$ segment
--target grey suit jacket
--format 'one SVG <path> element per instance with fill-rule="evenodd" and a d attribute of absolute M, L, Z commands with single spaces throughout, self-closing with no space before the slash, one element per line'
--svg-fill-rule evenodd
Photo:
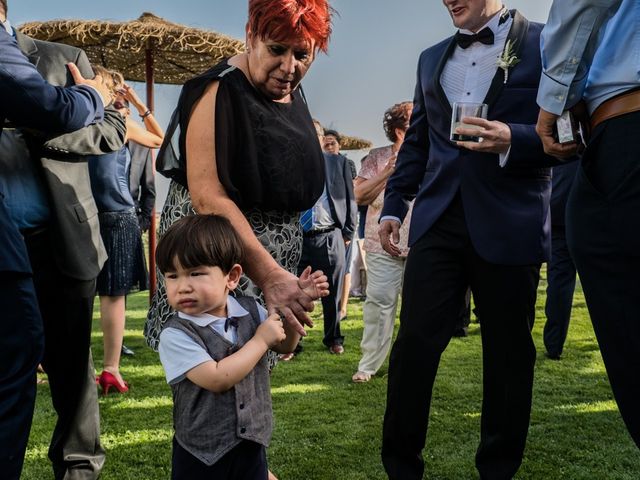
<path fill-rule="evenodd" d="M 343 238 L 350 241 L 353 238 L 356 226 L 356 220 L 357 208 L 353 191 L 353 180 L 347 158 L 342 155 L 337 155 L 324 153 L 327 191 L 332 215 L 337 227 L 341 229 Z"/>
<path fill-rule="evenodd" d="M 39 160 L 48 192 L 52 214 L 52 253 L 61 271 L 71 277 L 80 280 L 91 280 L 96 278 L 107 258 L 100 234 L 96 205 L 91 190 L 88 167 L 85 155 L 99 155 L 117 150 L 123 145 L 126 132 L 124 120 L 116 110 L 107 108 L 103 122 L 86 127 L 78 131 L 49 139 L 33 137 L 30 142 L 31 157 Z M 17 41 L 20 48 L 39 72 L 49 83 L 61 86 L 72 85 L 73 81 L 65 64 L 75 62 L 83 76 L 91 78 L 93 74 L 88 59 L 83 51 L 75 47 L 32 39 L 17 32 Z"/>

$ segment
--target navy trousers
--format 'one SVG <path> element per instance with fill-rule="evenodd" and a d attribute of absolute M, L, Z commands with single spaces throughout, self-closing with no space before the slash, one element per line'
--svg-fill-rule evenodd
<path fill-rule="evenodd" d="M 476 466 L 482 479 L 504 480 L 513 478 L 521 463 L 528 430 L 532 396 L 533 374 L 536 354 L 530 330 L 531 316 L 534 310 L 540 265 L 505 266 L 488 263 L 477 254 L 470 240 L 459 195 L 431 229 L 412 246 L 407 259 L 403 288 L 399 331 L 391 352 L 388 377 L 387 402 L 383 425 L 382 458 L 385 469 L 391 480 L 418 480 L 423 478 L 424 466 L 422 451 L 425 445 L 433 387 L 442 353 L 448 344 L 459 321 L 461 308 L 469 285 L 480 313 L 483 357 L 483 394 L 480 441 L 476 456 Z"/>
<path fill-rule="evenodd" d="M 0 272 L 0 345 L 0 477 L 9 480 L 16 480 L 20 477 L 34 410 L 36 391 L 36 370 L 44 349 L 43 327 L 31 275 L 13 272 Z"/>
<path fill-rule="evenodd" d="M 174 437 L 173 442 L 172 465 L 172 480 L 266 480 L 268 476 L 268 471 L 265 447 L 257 443 L 244 440 L 228 452 L 217 462 L 209 467 L 181 446 Z"/>
<path fill-rule="evenodd" d="M 345 266 L 345 247 L 341 231 L 337 228 L 329 232 L 315 235 L 305 234 L 301 258 L 298 269 L 298 275 L 310 264 L 314 270 L 322 270 L 328 278 L 329 286 L 329 295 L 321 299 L 323 308 L 324 328 L 324 334 L 323 343 L 329 347 L 335 344 L 343 344 L 344 338 L 341 334 L 339 308 L 341 294 L 343 286 Z"/>
<path fill-rule="evenodd" d="M 546 292 L 547 296 L 545 307 L 546 321 L 543 334 L 544 344 L 548 355 L 552 357 L 559 357 L 562 353 L 568 330 L 570 320 L 576 280 L 576 269 L 567 245 L 564 225 L 553 225 L 552 230 L 552 255 L 547 267 L 547 277 L 548 283 Z"/>
<path fill-rule="evenodd" d="M 640 182 L 640 112 L 634 112 L 602 122 L 595 131 L 585 153 L 567 203 L 567 237 L 569 248 L 576 265 L 593 325 L 616 402 L 633 440 L 640 447 L 640 312 L 638 308 L 638 293 L 640 289 Z"/>

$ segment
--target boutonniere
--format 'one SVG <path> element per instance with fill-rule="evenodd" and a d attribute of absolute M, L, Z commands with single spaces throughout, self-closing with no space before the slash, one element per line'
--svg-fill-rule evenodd
<path fill-rule="evenodd" d="M 508 80 L 509 73 L 509 69 L 513 67 L 519 63 L 520 59 L 514 54 L 515 46 L 511 40 L 507 40 L 504 49 L 502 53 L 498 58 L 497 63 L 498 68 L 502 69 L 504 73 L 504 84 L 506 84 Z"/>

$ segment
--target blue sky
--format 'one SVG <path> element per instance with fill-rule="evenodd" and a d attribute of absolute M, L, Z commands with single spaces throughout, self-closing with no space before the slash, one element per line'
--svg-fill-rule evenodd
<path fill-rule="evenodd" d="M 382 130 L 381 121 L 384 110 L 394 103 L 412 99 L 417 58 L 422 50 L 455 32 L 445 8 L 440 0 L 332 0 L 332 5 L 339 13 L 334 19 L 333 34 L 328 55 L 320 55 L 302 82 L 313 114 L 325 125 L 347 134 L 364 137 L 379 145 L 387 143 Z M 247 0 L 111 0 L 107 1 L 67 0 L 9 0 L 9 19 L 16 25 L 29 21 L 63 18 L 127 20 L 136 18 L 146 10 L 174 22 L 216 31 L 244 40 Z M 529 19 L 542 22 L 546 20 L 551 0 L 511 0 L 506 6 L 519 9 Z M 156 111 L 162 123 L 166 123 L 177 99 L 177 87 L 161 86 L 156 89 Z"/>

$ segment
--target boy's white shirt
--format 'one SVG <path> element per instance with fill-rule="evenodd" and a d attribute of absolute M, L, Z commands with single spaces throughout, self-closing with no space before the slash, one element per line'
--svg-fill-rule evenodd
<path fill-rule="evenodd" d="M 190 370 L 201 364 L 212 360 L 209 353 L 184 332 L 174 328 L 165 328 L 160 335 L 159 352 L 161 362 L 165 371 L 167 383 L 174 384 L 182 381 Z M 238 318 L 249 314 L 231 295 L 227 300 L 227 317 L 219 317 L 207 314 L 193 316 L 178 312 L 179 317 L 192 322 L 201 327 L 208 326 L 230 342 L 235 344 L 237 339 L 237 329 L 232 326 L 225 333 L 224 326 L 227 318 Z M 268 312 L 256 301 L 261 323 L 267 318 Z"/>

